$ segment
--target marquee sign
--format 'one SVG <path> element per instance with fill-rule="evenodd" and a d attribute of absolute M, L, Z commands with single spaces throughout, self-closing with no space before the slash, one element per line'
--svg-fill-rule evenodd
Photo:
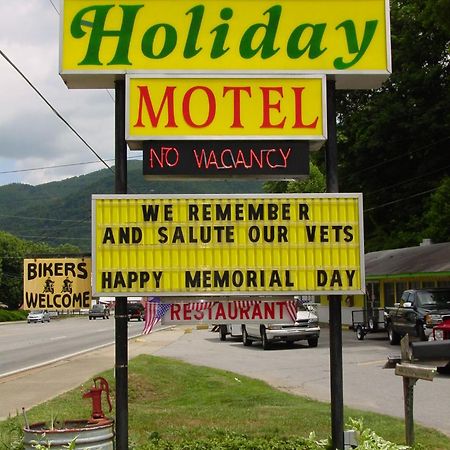
<path fill-rule="evenodd" d="M 326 109 L 325 76 L 310 78 L 303 77 L 277 78 L 221 78 L 217 77 L 205 78 L 190 77 L 184 78 L 147 78 L 127 76 L 126 83 L 126 139 L 132 148 L 140 148 L 140 141 L 170 138 L 209 139 L 213 138 L 228 139 L 238 138 L 255 139 L 283 139 L 326 140 Z"/>
<path fill-rule="evenodd" d="M 151 296 L 246 295 L 357 294 L 364 292 L 364 266 L 362 208 L 362 194 L 250 194 L 241 197 L 236 195 L 162 196 L 134 195 L 93 195 L 92 200 L 93 289 L 97 296 L 147 295 Z"/>
<path fill-rule="evenodd" d="M 64 0 L 61 16 L 60 73 L 67 85 L 74 88 L 112 88 L 117 77 L 127 72 L 182 73 L 247 73 L 288 75 L 293 74 L 336 74 L 337 88 L 378 88 L 391 72 L 389 9 L 389 0 L 283 0 L 275 2 L 268 0 L 205 0 L 201 1 L 177 0 L 176 5 L 170 0 Z"/>
<path fill-rule="evenodd" d="M 68 310 L 85 308 L 86 309 L 90 308 L 92 295 L 91 294 L 91 258 L 61 258 L 57 259 L 41 258 L 36 259 L 24 259 L 24 295 L 23 309 L 28 310 L 40 309 L 55 310 L 63 309 Z"/>
<path fill-rule="evenodd" d="M 143 143 L 143 173 L 145 178 L 150 179 L 175 177 L 180 178 L 224 179 L 235 176 L 244 176 L 249 178 L 268 179 L 283 179 L 304 178 L 309 175 L 309 142 L 301 141 L 189 141 L 185 140 L 179 141 L 147 141 Z"/>

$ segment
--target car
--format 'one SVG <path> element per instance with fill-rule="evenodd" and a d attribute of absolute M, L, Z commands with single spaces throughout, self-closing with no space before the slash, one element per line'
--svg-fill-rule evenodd
<path fill-rule="evenodd" d="M 284 341 L 291 347 L 295 341 L 307 340 L 309 347 L 317 347 L 320 334 L 320 329 L 318 316 L 315 310 L 314 305 L 297 302 L 297 317 L 295 323 L 281 324 L 270 324 L 248 323 L 242 325 L 242 341 L 244 346 L 250 346 L 253 341 L 261 341 L 264 350 L 268 350 L 275 341 Z"/>
<path fill-rule="evenodd" d="M 27 317 L 27 322 L 30 323 L 35 323 L 39 322 L 42 323 L 46 322 L 50 322 L 50 315 L 47 310 L 32 310 L 34 311 L 30 311 Z"/>
<path fill-rule="evenodd" d="M 96 318 L 109 319 L 110 315 L 110 310 L 106 305 L 102 304 L 94 304 L 90 310 L 89 311 L 89 320 L 95 320 Z"/>
<path fill-rule="evenodd" d="M 128 321 L 132 321 L 130 320 L 135 319 L 141 322 L 144 318 L 144 306 L 140 303 L 128 303 Z"/>

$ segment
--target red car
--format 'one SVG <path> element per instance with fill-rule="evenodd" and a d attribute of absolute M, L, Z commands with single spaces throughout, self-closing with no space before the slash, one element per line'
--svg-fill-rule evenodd
<path fill-rule="evenodd" d="M 432 332 L 434 341 L 435 340 L 446 340 L 450 339 L 450 315 L 447 315 L 442 317 L 442 322 L 434 327 Z"/>

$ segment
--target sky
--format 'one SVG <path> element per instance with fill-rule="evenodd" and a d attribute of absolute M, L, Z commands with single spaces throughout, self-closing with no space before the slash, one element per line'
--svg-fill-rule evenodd
<path fill-rule="evenodd" d="M 68 89 L 59 74 L 59 36 L 60 0 L 0 0 L 0 50 L 25 76 L 58 112 L 109 165 L 114 165 L 114 90 Z M 85 174 L 105 167 L 91 151 L 57 116 L 0 53 L 0 186 L 12 183 L 40 184 Z M 131 152 L 128 157 L 139 157 L 138 152 Z"/>

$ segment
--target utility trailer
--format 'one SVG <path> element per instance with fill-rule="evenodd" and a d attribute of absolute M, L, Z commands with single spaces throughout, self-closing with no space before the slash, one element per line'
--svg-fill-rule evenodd
<path fill-rule="evenodd" d="M 368 333 L 378 332 L 385 331 L 385 327 L 384 310 L 376 308 L 367 308 L 360 310 L 352 310 L 352 323 L 351 327 L 355 332 L 358 340 L 363 340 Z"/>

